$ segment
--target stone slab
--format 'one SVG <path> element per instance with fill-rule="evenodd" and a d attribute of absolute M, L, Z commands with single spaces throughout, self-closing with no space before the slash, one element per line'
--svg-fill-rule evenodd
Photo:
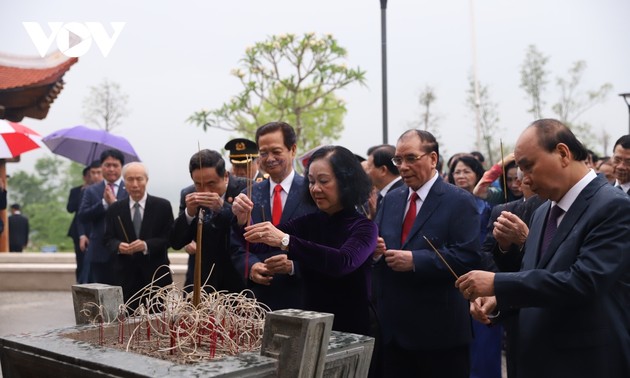
<path fill-rule="evenodd" d="M 113 286 L 102 284 L 92 283 L 94 284 L 82 284 L 72 285 L 72 293 L 76 324 L 79 325 L 92 323 L 101 312 L 104 318 L 103 322 L 108 323 L 113 322 L 116 318 L 119 312 L 120 305 L 124 304 L 122 289 L 120 286 Z M 102 312 L 98 309 L 102 308 Z"/>

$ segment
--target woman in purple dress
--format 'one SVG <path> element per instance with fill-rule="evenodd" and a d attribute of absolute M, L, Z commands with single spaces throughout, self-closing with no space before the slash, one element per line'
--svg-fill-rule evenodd
<path fill-rule="evenodd" d="M 233 211 L 238 221 L 238 234 L 243 236 L 242 242 L 248 241 L 251 252 L 256 252 L 271 248 L 279 248 L 286 250 L 286 254 L 275 255 L 264 261 L 268 270 L 272 272 L 287 263 L 288 259 L 297 261 L 303 278 L 305 294 L 305 309 L 335 314 L 333 330 L 369 335 L 369 324 L 371 273 L 371 256 L 375 249 L 378 232 L 375 224 L 355 210 L 367 200 L 371 189 L 371 183 L 355 156 L 346 148 L 338 146 L 327 146 L 319 149 L 311 157 L 305 176 L 308 181 L 310 198 L 318 207 L 319 211 L 277 226 L 265 222 L 243 227 L 247 221 L 247 214 L 255 206 L 245 194 L 238 195 L 233 204 Z"/>

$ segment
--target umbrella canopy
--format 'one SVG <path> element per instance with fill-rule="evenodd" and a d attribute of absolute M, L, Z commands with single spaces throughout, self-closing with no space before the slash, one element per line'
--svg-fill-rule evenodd
<path fill-rule="evenodd" d="M 4 120 L 0 120 L 0 158 L 13 158 L 23 153 L 41 147 L 38 143 L 41 139 L 41 135 L 36 132 L 21 124 Z"/>
<path fill-rule="evenodd" d="M 122 152 L 125 158 L 125 163 L 131 162 L 140 161 L 139 157 L 131 145 L 125 138 L 113 135 L 105 130 L 93 129 L 83 126 L 76 126 L 74 127 L 58 130 L 43 138 L 42 141 L 53 153 L 66 157 L 81 164 L 88 165 L 93 161 L 100 158 L 100 154 L 105 150 L 112 149 L 116 149 Z"/>

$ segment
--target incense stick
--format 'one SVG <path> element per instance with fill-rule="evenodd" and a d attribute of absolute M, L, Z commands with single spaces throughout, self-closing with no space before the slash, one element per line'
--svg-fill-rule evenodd
<path fill-rule="evenodd" d="M 426 236 L 423 235 L 423 237 L 428 243 L 430 245 L 437 255 L 442 261 L 450 271 L 455 278 L 456 279 L 460 278 L 459 277 L 454 271 L 441 254 L 437 249 Z"/>
<path fill-rule="evenodd" d="M 196 242 L 195 267 L 194 268 L 193 297 L 193 306 L 198 307 L 200 300 L 201 285 L 202 243 L 203 226 L 204 210 L 199 206 L 198 213 L 197 233 Z M 200 145 L 198 140 L 198 156 L 200 173 L 202 174 L 203 170 Z M 202 190 L 204 189 L 203 184 L 204 184 L 203 175 L 202 175 L 201 180 L 202 186 Z"/>
<path fill-rule="evenodd" d="M 504 203 L 508 203 L 507 183 L 507 177 L 506 173 L 504 157 L 502 139 L 500 139 L 500 149 L 502 165 L 503 185 L 504 199 Z"/>
<path fill-rule="evenodd" d="M 250 201 L 252 197 L 253 177 L 250 177 L 251 163 L 253 159 L 251 154 L 246 154 L 246 169 L 247 173 L 246 186 L 246 194 Z M 245 264 L 244 277 L 246 281 L 249 279 L 249 261 L 250 245 L 249 241 L 246 241 L 245 250 Z M 253 222 L 252 217 L 252 213 L 251 211 L 247 213 L 247 225 L 251 225 Z M 263 222 L 264 220 L 264 211 L 262 211 Z"/>
<path fill-rule="evenodd" d="M 120 216 L 117 217 L 120 224 L 122 230 L 125 237 L 126 242 L 128 243 L 130 242 L 127 234 L 122 221 Z"/>

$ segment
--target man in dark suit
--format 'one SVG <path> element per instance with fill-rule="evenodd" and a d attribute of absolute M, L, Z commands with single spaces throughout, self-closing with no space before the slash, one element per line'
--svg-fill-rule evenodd
<path fill-rule="evenodd" d="M 227 187 L 223 196 L 224 200 L 230 205 L 233 203 L 234 199 L 241 191 L 245 189 L 247 183 L 244 178 L 234 176 L 228 173 L 227 183 Z M 191 290 L 194 279 L 194 272 L 196 248 L 196 241 L 192 240 L 183 247 L 184 251 L 189 254 L 187 269 L 184 286 L 187 290 Z M 186 208 L 186 197 L 195 191 L 195 185 L 191 185 L 181 189 L 180 196 L 179 215 L 182 215 Z M 206 281 L 203 277 L 201 281 Z"/>
<path fill-rule="evenodd" d="M 173 224 L 173 216 L 171 204 L 165 199 L 149 195 L 146 191 L 146 186 L 149 178 L 145 167 L 142 163 L 132 162 L 123 167 L 122 174 L 129 197 L 114 203 L 108 208 L 106 216 L 106 229 L 104 237 L 104 242 L 107 248 L 115 257 L 115 271 L 116 283 L 122 287 L 124 299 L 130 309 L 135 310 L 145 297 L 141 295 L 136 296 L 133 301 L 129 302 L 132 297 L 147 285 L 153 282 L 152 286 L 165 287 L 173 282 L 171 273 L 168 267 L 170 263 L 167 254 L 169 244 L 168 235 Z"/>
<path fill-rule="evenodd" d="M 516 161 L 524 174 L 524 181 L 542 198 L 550 199 L 534 213 L 526 243 L 521 272 L 513 273 L 469 272 L 457 281 L 457 285 L 466 298 L 475 301 L 471 308 L 473 315 L 481 321 L 489 322 L 488 314 L 503 315 L 511 310 L 519 309 L 518 330 L 518 357 L 517 376 L 522 377 L 630 377 L 630 261 L 628 231 L 630 227 L 630 198 L 621 191 L 610 186 L 604 178 L 598 176 L 584 164 L 588 154 L 584 147 L 567 127 L 557 120 L 543 119 L 535 122 L 523 132 L 516 143 L 515 152 Z"/>
<path fill-rule="evenodd" d="M 230 292 L 240 292 L 244 287 L 244 281 L 235 269 L 231 262 L 229 249 L 231 224 L 232 218 L 231 203 L 238 190 L 244 188 L 244 183 L 234 180 L 229 195 L 227 189 L 230 185 L 230 177 L 225 167 L 225 162 L 218 152 L 211 150 L 204 149 L 193 155 L 189 163 L 189 171 L 194 184 L 194 191 L 186 194 L 184 198 L 185 206 L 176 219 L 170 234 L 170 242 L 172 247 L 176 249 L 187 248 L 187 252 L 191 254 L 189 258 L 188 270 L 186 276 L 185 289 L 191 292 L 194 281 L 195 258 L 197 233 L 200 210 L 204 210 L 204 216 L 202 220 L 201 283 L 210 285 L 204 288 L 210 291 L 210 286 L 215 290 L 226 290 Z M 188 192 L 187 187 L 182 193 Z"/>
<path fill-rule="evenodd" d="M 316 211 L 315 205 L 305 200 L 308 193 L 308 186 L 304 178 L 292 170 L 297 148 L 295 130 L 286 122 L 272 122 L 259 127 L 256 132 L 256 141 L 259 148 L 261 166 L 269 175 L 269 179 L 255 184 L 252 189 L 251 197 L 254 207 L 251 216 L 252 223 L 267 221 L 281 224 L 303 215 Z M 303 308 L 302 281 L 298 264 L 288 259 L 287 264 L 278 270 L 270 270 L 265 262 L 268 257 L 287 253 L 278 249 L 262 254 L 249 253 L 240 243 L 233 238 L 232 259 L 240 275 L 247 278 L 248 286 L 254 293 L 257 299 L 274 310 L 288 308 Z"/>
<path fill-rule="evenodd" d="M 392 161 L 396 150 L 394 146 L 386 144 L 370 147 L 367 151 L 368 158 L 365 163 L 365 171 L 370 178 L 375 189 L 376 196 L 372 195 L 366 204 L 370 212 L 366 215 L 371 219 L 375 219 L 383 199 L 388 192 L 404 186 L 398 168 Z M 380 365 L 382 360 L 381 356 L 382 350 L 378 320 L 373 312 L 371 317 L 372 336 L 376 337 L 370 371 L 372 377 L 380 376 L 375 372 L 379 372 L 383 369 Z M 378 275 L 373 274 L 372 281 L 372 291 L 371 298 L 373 309 L 376 305 L 376 294 L 379 286 Z"/>
<path fill-rule="evenodd" d="M 368 149 L 368 157 L 366 165 L 366 172 L 372 181 L 372 183 L 378 192 L 374 208 L 370 208 L 371 219 L 375 219 L 374 218 L 382 200 L 388 192 L 404 185 L 397 167 L 393 164 L 392 159 L 395 154 L 395 147 L 391 145 L 379 145 L 372 148 Z"/>
<path fill-rule="evenodd" d="M 10 252 L 22 252 L 25 247 L 27 246 L 29 238 L 29 223 L 28 218 L 21 214 L 21 209 L 20 205 L 16 203 L 11 205 L 11 214 L 8 219 L 9 229 L 9 246 Z"/>
<path fill-rule="evenodd" d="M 523 198 L 512 201 L 505 204 L 500 204 L 493 207 L 487 227 L 486 237 L 482 245 L 482 269 L 492 271 L 514 272 L 519 270 L 522 262 L 524 245 L 528 234 L 531 217 L 534 211 L 545 202 L 532 192 L 528 185 L 522 182 L 523 178 L 522 170 L 517 169 L 516 183 L 523 194 Z M 516 377 L 516 369 L 518 344 L 516 335 L 517 331 L 518 319 L 514 316 L 504 321 L 503 326 L 505 333 L 504 343 L 506 354 L 506 364 L 508 378 Z"/>
<path fill-rule="evenodd" d="M 524 197 L 504 204 L 493 206 L 487 227 L 486 237 L 482 245 L 483 270 L 500 271 L 516 271 L 520 269 L 525 241 L 529 232 L 529 226 L 532 214 L 545 201 L 535 194 L 528 185 L 522 182 L 523 175 L 519 168 L 517 172 L 517 184 Z"/>
<path fill-rule="evenodd" d="M 102 152 L 100 158 L 102 173 L 104 180 L 87 187 L 84 191 L 78 215 L 80 221 L 86 223 L 90 229 L 88 249 L 85 258 L 90 267 L 87 281 L 96 283 L 115 284 L 114 273 L 114 254 L 109 251 L 102 242 L 105 231 L 105 219 L 107 210 L 115 201 L 124 199 L 128 196 L 121 175 L 121 171 L 124 164 L 124 156 L 119 150 L 111 149 Z"/>
<path fill-rule="evenodd" d="M 624 135 L 618 139 L 615 143 L 613 151 L 613 155 L 611 159 L 614 170 L 616 181 L 614 185 L 628 194 L 630 194 L 630 135 Z"/>
<path fill-rule="evenodd" d="M 375 255 L 377 261 L 374 272 L 379 282 L 377 290 L 377 310 L 382 331 L 384 372 L 389 377 L 469 377 L 469 346 L 472 334 L 467 302 L 454 287 L 454 276 L 432 247 L 432 243 L 457 275 L 479 266 L 479 220 L 473 195 L 442 180 L 436 169 L 439 153 L 438 143 L 430 132 L 419 130 L 408 130 L 398 139 L 394 160 L 406 185 L 389 192 L 383 200 L 375 221 L 379 227 L 380 236 Z"/>
<path fill-rule="evenodd" d="M 94 161 L 92 164 L 85 167 L 82 172 L 83 185 L 71 188 L 66 208 L 69 213 L 74 213 L 67 235 L 72 238 L 73 242 L 77 267 L 76 272 L 76 279 L 77 283 L 82 283 L 81 280 L 84 261 L 85 248 L 87 247 L 87 243 L 81 241 L 82 237 L 86 241 L 87 236 L 83 222 L 78 221 L 78 212 L 81 202 L 83 191 L 85 188 L 95 182 L 92 177 L 97 175 L 93 171 L 98 170 L 98 181 L 102 180 L 100 161 Z"/>

